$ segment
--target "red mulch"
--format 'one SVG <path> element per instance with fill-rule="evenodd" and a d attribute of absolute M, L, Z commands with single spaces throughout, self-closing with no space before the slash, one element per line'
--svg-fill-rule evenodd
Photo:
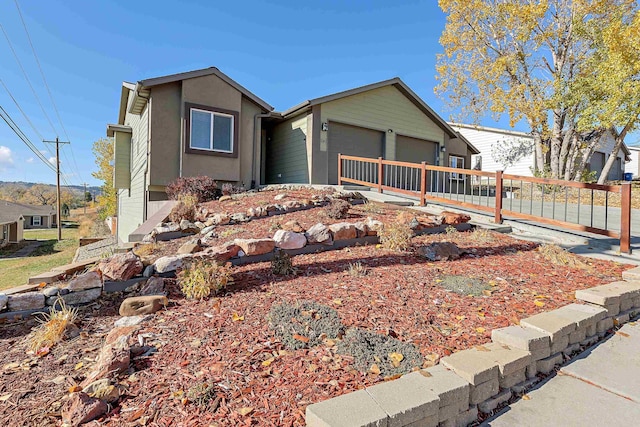
<path fill-rule="evenodd" d="M 235 268 L 235 283 L 221 296 L 200 302 L 183 300 L 175 283 L 170 286 L 170 306 L 145 323 L 137 335 L 145 338 L 145 344 L 158 346 L 158 353 L 134 361 L 135 374 L 121 380 L 127 394 L 111 412 L 93 425 L 270 426 L 304 426 L 304 411 L 307 405 L 383 381 L 380 376 L 356 371 L 350 357 L 338 354 L 331 344 L 305 350 L 290 351 L 283 348 L 269 328 L 266 317 L 273 303 L 311 300 L 334 307 L 347 328 L 356 326 L 380 333 L 393 335 L 405 342 L 412 342 L 425 357 L 425 366 L 452 352 L 488 342 L 492 329 L 515 324 L 522 318 L 572 302 L 575 290 L 619 280 L 627 266 L 598 260 L 585 260 L 589 265 L 583 269 L 554 265 L 543 259 L 533 244 L 494 233 L 490 242 L 477 243 L 471 232 L 413 238 L 415 245 L 438 241 L 452 241 L 470 252 L 459 260 L 431 263 L 412 255 L 392 252 L 371 245 L 294 257 L 298 275 L 286 277 L 272 275 L 269 262 Z M 72 342 L 61 343 L 27 371 L 4 369 L 0 381 L 0 399 L 8 393 L 14 393 L 5 401 L 0 401 L 0 418 L 10 420 L 9 425 L 44 425 L 57 423 L 56 407 L 73 381 L 80 381 L 87 372 L 101 339 L 115 319 L 116 304 L 124 297 L 114 296 L 115 301 L 105 300 L 101 308 L 89 309 L 82 325 L 83 335 Z M 30 324 L 0 328 L 0 365 L 31 359 L 24 352 L 24 337 Z M 442 275 L 462 275 L 481 279 L 492 285 L 491 292 L 475 297 L 446 291 L 438 283 Z M 203 382 L 215 386 L 214 404 L 202 409 L 184 398 L 190 388 Z M 352 277 L 345 270 L 356 260 L 370 268 L 365 277 Z M 63 375 L 69 379 L 59 386 L 47 381 Z M 309 211 L 304 211 L 299 221 L 309 218 Z M 295 214 L 277 217 L 286 222 Z M 259 219 L 243 226 L 259 224 Z M 85 364 L 76 370 L 79 360 Z"/>

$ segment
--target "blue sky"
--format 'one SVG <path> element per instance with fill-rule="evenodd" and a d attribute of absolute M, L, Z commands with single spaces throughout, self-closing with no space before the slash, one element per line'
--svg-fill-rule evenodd
<path fill-rule="evenodd" d="M 106 124 L 116 122 L 121 81 L 132 81 L 200 68 L 215 66 L 279 110 L 285 109 L 307 99 L 398 76 L 446 119 L 449 114 L 434 94 L 436 54 L 442 51 L 438 41 L 446 19 L 434 0 L 399 0 L 394 2 L 375 0 L 332 0 L 308 4 L 298 1 L 250 1 L 222 2 L 202 0 L 183 0 L 179 2 L 114 0 L 104 1 L 50 0 L 43 2 L 20 0 L 19 5 L 72 146 L 63 146 L 62 168 L 69 183 L 100 184 L 90 174 L 95 168 L 91 147 L 95 140 L 105 135 Z M 10 50 L 4 35 L 0 34 L 0 76 L 44 138 L 66 138 L 47 94 L 14 2 L 0 2 L 0 21 L 8 35 L 56 131 L 52 128 L 37 102 Z M 56 175 L 39 161 L 4 123 L 0 122 L 0 180 L 17 180 L 53 183 Z M 0 103 L 47 158 L 51 156 L 4 90 L 0 86 Z M 497 123 L 489 118 L 482 125 L 508 127 L 507 120 Z"/>

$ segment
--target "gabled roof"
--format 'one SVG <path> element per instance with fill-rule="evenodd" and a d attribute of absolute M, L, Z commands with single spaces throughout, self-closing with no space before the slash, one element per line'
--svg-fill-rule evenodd
<path fill-rule="evenodd" d="M 12 224 L 13 223 L 24 220 L 24 217 L 21 215 L 16 215 L 12 213 L 6 212 L 0 212 L 0 225 Z"/>
<path fill-rule="evenodd" d="M 470 143 L 466 138 L 456 131 L 441 117 L 430 107 L 398 77 L 390 79 L 348 90 L 321 97 L 305 101 L 289 109 L 282 112 L 283 117 L 287 118 L 300 113 L 310 110 L 313 106 L 373 90 L 388 86 L 394 86 L 428 117 L 437 124 L 452 138 L 458 138 L 464 141 L 476 155 L 480 151 Z"/>
<path fill-rule="evenodd" d="M 25 216 L 48 216 L 56 213 L 54 207 L 50 206 L 45 206 L 29 205 L 11 202 L 4 200 L 0 200 L 0 223 L 7 223 L 2 221 L 5 219 L 10 219 L 12 223 L 20 217 Z"/>
<path fill-rule="evenodd" d="M 155 86 L 166 84 L 189 79 L 212 75 L 216 76 L 240 92 L 247 98 L 266 111 L 272 111 L 273 107 L 241 85 L 232 79 L 215 67 L 207 68 L 141 80 L 135 84 L 127 82 L 123 82 L 122 87 L 119 117 L 118 123 L 123 125 L 126 111 L 136 114 L 140 114 L 143 110 L 149 98 L 151 88 Z M 134 95 L 128 103 L 129 91 L 132 91 Z"/>

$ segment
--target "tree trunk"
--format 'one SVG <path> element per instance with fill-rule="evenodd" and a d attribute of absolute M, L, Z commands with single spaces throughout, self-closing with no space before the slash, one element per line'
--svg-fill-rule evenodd
<path fill-rule="evenodd" d="M 534 172 L 539 172 L 544 170 L 545 161 L 544 154 L 544 150 L 542 141 L 540 133 L 535 132 L 537 133 L 533 133 L 535 152 L 535 163 Z"/>
<path fill-rule="evenodd" d="M 615 162 L 618 157 L 618 154 L 624 142 L 624 136 L 620 135 L 616 135 L 614 147 L 607 160 L 605 164 L 598 180 L 598 184 L 604 184 L 611 169 Z"/>
<path fill-rule="evenodd" d="M 551 177 L 556 179 L 561 177 L 560 162 L 560 154 L 562 142 L 563 112 L 557 109 L 552 112 L 553 118 L 553 125 L 550 143 L 551 143 L 550 163 Z"/>

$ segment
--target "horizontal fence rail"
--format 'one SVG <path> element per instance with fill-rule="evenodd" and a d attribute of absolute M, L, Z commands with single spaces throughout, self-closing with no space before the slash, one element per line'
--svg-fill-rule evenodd
<path fill-rule="evenodd" d="M 446 167 L 417 163 L 343 155 L 338 154 L 338 184 L 350 183 L 375 188 L 381 193 L 386 190 L 418 198 L 422 207 L 428 200 L 493 213 L 495 223 L 501 223 L 504 216 L 552 225 L 579 231 L 585 231 L 619 239 L 621 252 L 630 253 L 631 185 L 627 183 L 620 185 L 605 185 L 505 174 L 501 171 L 492 172 Z"/>

